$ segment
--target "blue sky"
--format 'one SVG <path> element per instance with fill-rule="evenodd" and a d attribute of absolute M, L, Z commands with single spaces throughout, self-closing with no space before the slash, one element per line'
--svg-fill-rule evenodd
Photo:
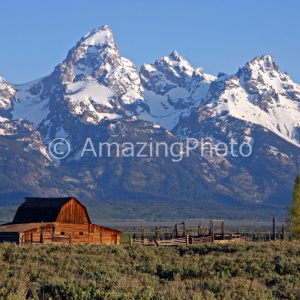
<path fill-rule="evenodd" d="M 176 50 L 195 67 L 203 66 L 205 72 L 215 75 L 219 72 L 234 73 L 248 61 L 258 55 L 271 54 L 282 71 L 288 71 L 295 82 L 300 83 L 300 1 L 190 1 L 145 1 L 126 0 L 118 1 L 94 1 L 90 0 L 80 1 L 61 0 L 37 1 L 11 1 L 2 0 L 0 24 L 1 28 L 0 51 L 0 75 L 12 83 L 23 83 L 49 74 L 57 64 L 65 58 L 68 50 L 84 35 L 93 28 L 108 25 L 112 28 L 115 40 L 119 47 L 121 55 L 133 61 L 139 69 L 142 63 L 152 63 L 157 59 Z"/>

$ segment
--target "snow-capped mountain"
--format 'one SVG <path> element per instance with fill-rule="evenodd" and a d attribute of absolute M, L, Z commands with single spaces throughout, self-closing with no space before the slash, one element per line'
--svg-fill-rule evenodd
<path fill-rule="evenodd" d="M 206 95 L 210 87 L 210 83 L 216 79 L 214 76 L 204 73 L 202 68 L 194 69 L 187 61 L 175 51 L 170 55 L 159 59 L 153 64 L 143 64 L 140 71 L 140 75 L 144 90 L 143 95 L 150 110 L 140 113 L 140 118 L 159 124 L 169 130 L 172 130 L 177 124 L 181 116 L 187 115 L 194 109 L 199 106 L 202 100 Z"/>
<path fill-rule="evenodd" d="M 25 152 L 29 152 L 36 151 L 41 153 L 48 161 L 47 163 L 52 160 L 48 156 L 46 147 L 43 142 L 41 136 L 39 132 L 35 130 L 34 126 L 28 121 L 22 119 L 16 120 L 12 120 L 12 114 L 13 106 L 17 103 L 18 99 L 18 95 L 16 89 L 13 84 L 10 83 L 1 77 L 0 78 L 0 136 L 9 138 L 14 139 L 15 142 L 22 146 Z"/>
<path fill-rule="evenodd" d="M 56 66 L 51 74 L 26 84 L 14 85 L 0 77 L 0 158 L 0 177 L 7 192 L 12 182 L 22 182 L 22 187 L 13 186 L 14 190 L 27 191 L 29 186 L 34 193 L 48 192 L 48 196 L 56 196 L 64 192 L 76 192 L 90 199 L 119 199 L 121 204 L 124 199 L 135 209 L 140 200 L 160 206 L 153 199 L 185 205 L 201 210 L 205 207 L 248 205 L 284 205 L 300 166 L 300 138 L 299 134 L 300 120 L 300 86 L 292 81 L 289 75 L 281 72 L 271 56 L 257 57 L 232 75 L 220 73 L 218 78 L 204 73 L 202 68 L 196 69 L 175 51 L 170 55 L 157 60 L 154 64 L 144 64 L 139 72 L 133 63 L 121 56 L 109 27 L 105 26 L 90 31 L 69 51 L 65 60 Z M 199 149 L 178 163 L 172 162 L 170 158 L 155 157 L 137 158 L 97 158 L 92 154 L 82 159 L 80 154 L 87 137 L 96 143 L 103 142 L 117 143 L 132 142 L 158 142 L 177 143 L 191 137 L 211 141 L 215 147 L 219 141 L 229 144 L 231 139 L 238 143 L 250 142 L 253 147 L 253 154 L 247 158 L 235 157 L 231 151 L 223 157 L 202 157 Z M 59 163 L 49 156 L 47 147 L 54 138 L 65 138 L 71 145 L 71 154 Z M 12 157 L 17 157 L 13 168 L 9 168 L 8 164 Z M 5 172 L 10 169 L 8 177 L 1 177 Z M 54 186 L 47 185 L 47 177 Z M 30 167 L 26 167 L 26 160 L 30 161 Z"/>
<path fill-rule="evenodd" d="M 57 135 L 64 134 L 64 138 L 71 134 L 65 123 L 66 118 L 73 123 L 79 121 L 86 124 L 98 125 L 101 120 L 122 118 L 123 116 L 137 114 L 146 108 L 142 93 L 142 88 L 138 72 L 134 64 L 127 59 L 121 57 L 117 46 L 114 41 L 111 29 L 107 26 L 94 29 L 81 39 L 69 52 L 66 59 L 55 68 L 52 74 L 41 79 L 27 84 L 16 86 L 18 92 L 19 100 L 14 106 L 13 115 L 15 119 L 20 118 L 29 120 L 40 130 L 45 141 L 52 139 Z"/>
<path fill-rule="evenodd" d="M 243 199 L 251 202 L 262 203 L 272 202 L 279 203 L 291 193 L 294 178 L 299 169 L 299 160 L 300 146 L 298 134 L 300 121 L 299 100 L 299 86 L 292 81 L 288 74 L 282 74 L 271 56 L 264 54 L 261 58 L 257 57 L 242 68 L 235 74 L 231 76 L 221 73 L 216 80 L 211 83 L 207 96 L 203 99 L 199 107 L 192 112 L 188 117 L 182 118 L 172 132 L 178 139 L 183 140 L 193 137 L 198 139 L 205 138 L 215 145 L 221 141 L 229 147 L 231 141 L 240 145 L 244 142 L 252 144 L 253 153 L 246 159 L 235 158 L 236 153 L 230 153 L 224 157 L 206 158 L 207 169 L 211 170 L 216 183 L 222 183 L 237 194 Z"/>
<path fill-rule="evenodd" d="M 260 126 L 286 140 L 291 143 L 298 145 L 300 144 L 299 132 L 300 122 L 300 112 L 299 108 L 300 100 L 300 85 L 294 83 L 287 73 L 281 73 L 278 67 L 270 55 L 263 55 L 261 58 L 257 57 L 248 63 L 235 74 L 230 76 L 222 74 L 211 85 L 207 95 L 202 101 L 201 105 L 194 111 L 190 118 L 199 123 L 199 130 L 203 129 L 200 124 L 204 121 L 214 119 L 216 126 L 225 126 L 226 122 L 226 118 L 231 117 L 244 121 L 249 132 L 247 135 L 251 138 L 251 129 L 254 124 Z M 191 134 L 188 128 L 176 128 L 176 135 L 181 139 Z"/>

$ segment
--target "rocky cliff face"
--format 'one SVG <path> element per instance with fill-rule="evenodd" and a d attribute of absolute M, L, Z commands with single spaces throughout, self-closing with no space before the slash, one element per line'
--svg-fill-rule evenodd
<path fill-rule="evenodd" d="M 221 142 L 226 144 L 229 149 L 229 154 L 221 158 L 207 159 L 207 165 L 213 171 L 215 183 L 227 182 L 226 186 L 242 199 L 252 202 L 267 203 L 265 202 L 282 203 L 283 199 L 289 202 L 294 178 L 299 169 L 299 140 L 298 135 L 300 115 L 299 110 L 299 85 L 295 84 L 288 75 L 281 72 L 271 56 L 264 54 L 261 58 L 257 57 L 233 75 L 220 74 L 217 80 L 212 82 L 208 92 L 201 105 L 188 116 L 180 121 L 172 132 L 179 139 L 183 141 L 191 137 L 199 139 L 204 138 L 211 141 L 216 147 Z M 253 152 L 248 158 L 237 158 L 230 150 L 231 141 L 238 144 L 248 143 L 252 146 Z M 218 168 L 218 161 L 227 166 L 219 168 L 219 172 L 215 172 Z M 195 150 L 200 156 L 200 149 Z M 248 149 L 243 149 L 247 153 Z"/>
<path fill-rule="evenodd" d="M 292 81 L 289 75 L 281 73 L 278 67 L 271 56 L 264 54 L 261 58 L 257 57 L 249 63 L 248 63 L 235 74 L 230 76 L 221 74 L 218 79 L 211 84 L 208 93 L 201 104 L 193 113 L 192 118 L 197 119 L 198 124 L 208 119 L 221 120 L 231 117 L 242 120 L 248 124 L 255 124 L 261 126 L 288 141 L 297 145 L 299 144 L 298 136 L 300 115 L 299 108 L 299 104 L 300 86 Z M 179 131 L 176 132 L 180 135 Z"/>
<path fill-rule="evenodd" d="M 18 100 L 18 98 L 16 90 L 14 86 L 6 81 L 4 78 L 0 77 L 0 110 L 2 113 L 11 109 L 12 107 L 12 103 Z"/>
<path fill-rule="evenodd" d="M 211 82 L 215 80 L 215 77 L 204 73 L 202 68 L 195 69 L 181 56 L 175 50 L 172 54 L 156 61 L 153 65 L 146 64 L 142 65 L 140 72 L 141 79 L 144 90 L 143 94 L 149 110 L 140 113 L 140 118 L 160 124 L 169 130 L 173 129 L 179 121 L 181 117 L 187 115 L 194 109 L 199 106 L 202 100 L 206 96 Z"/>
<path fill-rule="evenodd" d="M 93 30 L 81 39 L 69 52 L 66 59 L 55 68 L 52 74 L 39 80 L 23 85 L 16 86 L 21 100 L 14 107 L 14 118 L 20 118 L 29 120 L 39 129 L 45 141 L 49 141 L 54 138 L 63 134 L 65 138 L 73 135 L 69 128 L 75 128 L 78 121 L 85 124 L 97 125 L 104 119 L 117 119 L 143 111 L 146 107 L 142 94 L 142 89 L 138 72 L 133 63 L 120 56 L 118 48 L 113 39 L 113 35 L 108 25 Z M 41 112 L 37 116 L 31 112 L 37 109 Z"/>

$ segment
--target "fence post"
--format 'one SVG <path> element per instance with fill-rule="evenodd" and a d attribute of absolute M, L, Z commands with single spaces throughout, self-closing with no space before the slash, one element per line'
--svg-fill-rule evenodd
<path fill-rule="evenodd" d="M 274 217 L 273 220 L 273 240 L 276 241 L 276 217 Z"/>
<path fill-rule="evenodd" d="M 53 225 L 53 231 L 52 240 L 54 243 L 55 239 L 55 234 L 56 224 Z"/>
<path fill-rule="evenodd" d="M 40 242 L 42 245 L 44 241 L 43 238 L 43 224 L 42 222 L 41 229 L 40 238 Z"/>
<path fill-rule="evenodd" d="M 286 239 L 285 238 L 285 232 L 284 223 L 282 223 L 282 240 Z"/>
<path fill-rule="evenodd" d="M 103 241 L 103 234 L 104 233 L 100 232 L 100 242 L 102 245 Z"/>
<path fill-rule="evenodd" d="M 189 235 L 187 233 L 186 238 L 186 245 L 189 245 Z"/>
<path fill-rule="evenodd" d="M 176 222 L 175 227 L 175 238 L 179 237 L 178 236 L 178 225 Z"/>
<path fill-rule="evenodd" d="M 31 244 L 33 244 L 33 233 L 31 233 Z"/>
<path fill-rule="evenodd" d="M 225 240 L 225 232 L 224 219 L 222 222 L 222 239 Z"/>
<path fill-rule="evenodd" d="M 201 220 L 198 225 L 198 236 L 201 236 Z"/>
<path fill-rule="evenodd" d="M 273 240 L 276 241 L 276 217 L 274 217 L 273 220 Z"/>
<path fill-rule="evenodd" d="M 159 228 L 160 232 L 159 230 L 160 235 L 160 239 L 163 240 L 163 235 L 162 228 L 160 225 Z"/>
<path fill-rule="evenodd" d="M 141 226 L 142 240 L 146 239 L 145 238 L 145 228 L 144 230 L 143 226 Z"/>
<path fill-rule="evenodd" d="M 72 235 L 69 235 L 69 245 L 73 244 L 72 243 Z"/>
<path fill-rule="evenodd" d="M 129 235 L 129 244 L 132 248 L 133 245 L 133 243 L 130 233 Z"/>
<path fill-rule="evenodd" d="M 213 221 L 211 221 L 211 242 L 214 243 L 214 228 Z"/>

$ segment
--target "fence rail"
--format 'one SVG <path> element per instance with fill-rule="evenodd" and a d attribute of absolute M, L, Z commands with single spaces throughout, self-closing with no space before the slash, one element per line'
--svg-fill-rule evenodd
<path fill-rule="evenodd" d="M 185 245 L 193 244 L 214 243 L 252 242 L 259 240 L 269 241 L 279 239 L 284 240 L 285 231 L 284 230 L 284 224 L 282 224 L 282 230 L 278 232 L 276 230 L 276 218 L 273 218 L 273 233 L 270 232 L 253 234 L 247 233 L 239 233 L 225 234 L 225 227 L 224 220 L 211 220 L 208 226 L 202 226 L 201 222 L 200 220 L 198 228 L 187 228 L 185 221 L 179 224 L 177 222 L 174 227 L 168 227 L 156 226 L 154 230 L 146 229 L 142 226 L 140 234 L 134 234 L 132 238 L 129 234 L 129 244 L 132 246 L 138 245 L 147 246 L 162 246 Z M 221 222 L 221 233 L 215 233 L 215 222 Z M 173 228 L 173 232 L 163 232 L 163 228 Z M 182 225 L 182 228 L 178 227 Z"/>

